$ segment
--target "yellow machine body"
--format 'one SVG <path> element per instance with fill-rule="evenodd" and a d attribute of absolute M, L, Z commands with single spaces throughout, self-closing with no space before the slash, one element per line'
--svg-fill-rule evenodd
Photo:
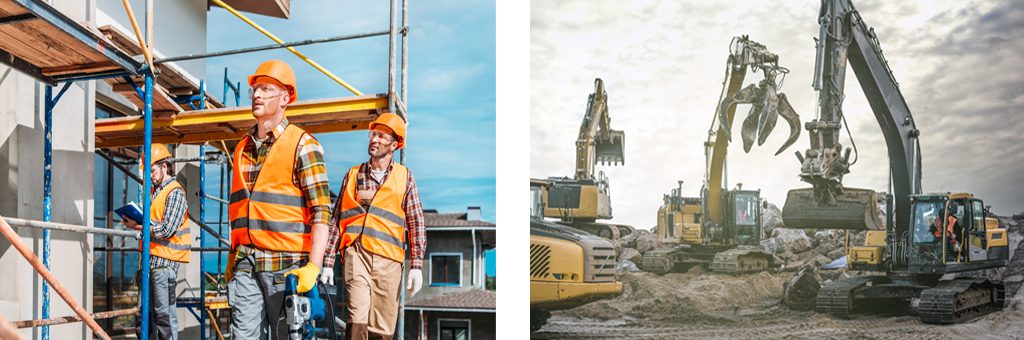
<path fill-rule="evenodd" d="M 531 230 L 530 259 L 530 300 L 531 308 L 547 310 L 556 310 L 572 308 L 593 301 L 621 294 L 622 284 L 614 279 L 615 262 L 616 258 L 612 244 L 604 239 L 588 234 L 576 232 L 568 238 L 553 232 L 540 232 Z M 554 226 L 554 228 L 570 229 L 564 226 Z"/>

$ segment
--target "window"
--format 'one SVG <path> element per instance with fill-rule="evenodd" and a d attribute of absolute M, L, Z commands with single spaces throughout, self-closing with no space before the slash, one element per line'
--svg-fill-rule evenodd
<path fill-rule="evenodd" d="M 458 253 L 436 253 L 430 255 L 431 273 L 430 281 L 432 286 L 461 286 L 461 280 L 462 254 Z"/>
<path fill-rule="evenodd" d="M 457 320 L 449 319 L 438 319 L 439 327 L 439 340 L 470 340 L 470 320 L 466 319 Z"/>

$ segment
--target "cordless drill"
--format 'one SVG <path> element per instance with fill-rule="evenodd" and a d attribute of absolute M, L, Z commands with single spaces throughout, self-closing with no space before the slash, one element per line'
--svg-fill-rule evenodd
<path fill-rule="evenodd" d="M 298 277 L 294 274 L 286 276 L 285 285 L 285 297 L 284 304 L 289 337 L 292 340 L 308 340 L 312 339 L 317 335 L 325 335 L 327 331 L 324 327 L 315 327 L 312 321 L 323 321 L 325 318 L 325 304 L 323 299 L 319 296 L 316 284 L 304 295 L 297 292 Z"/>

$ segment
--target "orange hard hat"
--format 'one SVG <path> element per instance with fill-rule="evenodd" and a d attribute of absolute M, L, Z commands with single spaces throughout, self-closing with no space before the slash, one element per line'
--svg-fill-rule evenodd
<path fill-rule="evenodd" d="M 280 60 L 269 60 L 259 65 L 254 74 L 248 76 L 248 83 L 251 88 L 259 77 L 267 77 L 271 78 L 287 89 L 290 95 L 289 104 L 293 102 L 297 99 L 297 87 L 294 72 L 288 64 Z"/>
<path fill-rule="evenodd" d="M 369 128 L 372 130 L 378 124 L 385 126 L 392 130 L 398 143 L 398 149 L 402 149 L 404 146 L 404 141 L 406 133 L 406 123 L 403 118 L 393 113 L 385 113 L 377 117 L 375 121 L 370 123 Z"/>
<path fill-rule="evenodd" d="M 156 164 L 158 162 L 167 159 L 171 157 L 169 150 L 165 144 L 161 144 L 152 144 L 152 148 L 153 156 L 150 161 L 150 165 Z M 142 169 L 142 161 L 140 160 L 139 168 Z M 139 155 L 144 159 L 144 153 Z"/>

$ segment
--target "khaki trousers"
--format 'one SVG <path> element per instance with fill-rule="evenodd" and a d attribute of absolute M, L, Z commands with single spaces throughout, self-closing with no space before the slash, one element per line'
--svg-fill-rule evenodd
<path fill-rule="evenodd" d="M 345 286 L 350 324 L 366 324 L 368 332 L 380 335 L 392 335 L 395 331 L 399 301 L 399 293 L 401 288 L 402 264 L 388 258 L 367 251 L 361 243 L 361 239 L 357 239 L 353 244 L 345 249 L 343 254 Z"/>

